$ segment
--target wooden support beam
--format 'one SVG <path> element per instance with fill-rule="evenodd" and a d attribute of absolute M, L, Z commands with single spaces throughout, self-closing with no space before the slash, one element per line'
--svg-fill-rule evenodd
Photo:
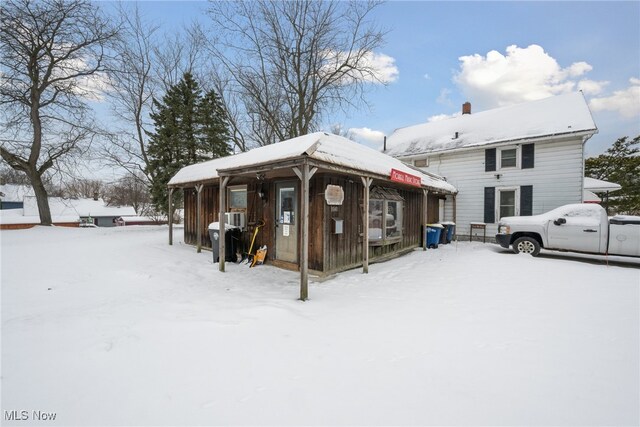
<path fill-rule="evenodd" d="M 194 187 L 197 193 L 197 212 L 196 217 L 197 225 L 196 223 L 197 237 L 197 246 L 196 244 L 197 253 L 201 253 L 202 243 L 202 224 L 201 211 L 202 213 L 201 204 L 201 193 L 203 188 L 203 184 L 199 184 Z"/>
<path fill-rule="evenodd" d="M 369 177 L 361 177 L 362 182 L 364 187 L 363 216 L 364 231 L 363 242 L 363 273 L 368 275 L 369 259 L 369 191 L 373 180 Z"/>
<path fill-rule="evenodd" d="M 174 189 L 173 187 L 169 188 L 168 199 L 168 214 L 169 236 L 169 245 L 173 245 L 173 212 L 172 197 Z"/>
<path fill-rule="evenodd" d="M 301 178 L 302 183 L 301 202 L 301 215 L 302 221 L 301 225 L 302 237 L 302 244 L 300 262 L 301 279 L 300 284 L 300 300 L 305 301 L 308 299 L 308 257 L 309 235 L 309 185 L 310 173 L 309 166 L 306 162 L 302 165 Z"/>
<path fill-rule="evenodd" d="M 455 193 L 453 196 L 453 221 L 456 225 L 455 224 L 453 239 L 457 241 L 457 232 L 458 228 L 457 219 L 457 208 L 456 204 L 457 196 Z"/>
<path fill-rule="evenodd" d="M 219 249 L 219 271 L 224 273 L 225 269 L 225 223 L 226 201 L 226 187 L 229 181 L 230 177 L 226 176 L 220 178 L 219 197 L 219 224 L 220 228 Z"/>
<path fill-rule="evenodd" d="M 427 249 L 427 235 L 428 213 L 428 196 L 429 192 L 427 189 L 423 189 L 424 198 L 423 196 L 424 203 L 423 226 L 423 250 L 426 251 Z"/>

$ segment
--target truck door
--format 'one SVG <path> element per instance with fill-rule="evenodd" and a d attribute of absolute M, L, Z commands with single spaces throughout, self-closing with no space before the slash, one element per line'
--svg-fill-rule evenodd
<path fill-rule="evenodd" d="M 548 227 L 548 247 L 551 249 L 562 249 L 583 252 L 600 253 L 601 223 L 593 217 L 586 217 L 574 216 L 572 217 L 561 217 L 566 222 L 555 220 L 550 220 Z"/>

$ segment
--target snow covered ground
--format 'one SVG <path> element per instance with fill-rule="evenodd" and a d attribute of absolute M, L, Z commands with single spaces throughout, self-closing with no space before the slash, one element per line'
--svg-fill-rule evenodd
<path fill-rule="evenodd" d="M 297 302 L 299 274 L 264 265 L 253 269 L 228 263 L 228 273 L 219 273 L 208 251 L 197 255 L 194 248 L 181 243 L 182 230 L 176 230 L 176 244 L 168 247 L 166 226 L 100 229 L 42 228 L 1 232 L 2 412 L 4 425 L 266 425 L 639 425 L 640 260 L 607 266 L 601 257 L 550 255 L 538 258 L 512 254 L 495 245 L 460 242 L 372 266 L 367 276 L 356 269 L 310 285 L 310 302 Z M 55 422 L 33 422 L 33 411 L 56 413 Z M 26 411 L 29 421 L 7 421 L 7 411 Z"/>

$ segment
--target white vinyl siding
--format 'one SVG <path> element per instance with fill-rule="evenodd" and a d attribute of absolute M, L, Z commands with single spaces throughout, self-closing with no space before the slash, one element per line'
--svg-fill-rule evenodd
<path fill-rule="evenodd" d="M 459 192 L 457 196 L 457 233 L 469 236 L 470 222 L 484 222 L 484 187 L 507 188 L 518 188 L 523 185 L 533 185 L 533 215 L 540 214 L 565 204 L 582 203 L 583 155 L 582 139 L 565 140 L 539 143 L 535 143 L 535 167 L 530 169 L 511 168 L 497 171 L 485 172 L 485 147 L 457 152 L 430 155 L 429 167 L 420 169 L 446 177 L 447 181 L 456 186 Z M 453 220 L 453 212 L 452 197 L 448 195 L 445 206 L 445 220 Z M 487 236 L 493 237 L 497 231 L 497 219 L 495 223 L 487 225 Z M 514 148 L 513 144 L 504 148 Z M 518 156 L 522 155 L 519 148 Z M 496 211 L 496 218 L 500 215 Z"/>

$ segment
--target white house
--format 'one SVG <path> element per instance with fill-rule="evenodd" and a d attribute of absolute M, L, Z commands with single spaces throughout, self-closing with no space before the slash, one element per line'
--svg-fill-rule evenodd
<path fill-rule="evenodd" d="M 103 200 L 98 198 L 90 199 L 68 199 L 57 197 L 49 197 L 48 201 L 53 223 L 58 225 L 75 226 L 82 224 L 91 224 L 102 227 L 112 227 L 117 225 L 116 220 L 121 217 L 137 216 L 135 209 L 131 206 L 107 206 Z M 0 209 L 0 228 L 4 229 L 11 228 L 28 228 L 41 223 L 36 198 L 33 194 L 33 190 L 28 186 L 13 186 L 5 185 L 0 187 L 0 193 L 5 194 L 0 201 L 5 206 L 5 198 L 14 202 L 9 209 Z M 18 187 L 23 187 L 17 196 L 13 195 Z"/>
<path fill-rule="evenodd" d="M 388 139 L 386 153 L 427 171 L 443 176 L 459 190 L 456 201 L 450 195 L 442 202 L 440 220 L 454 220 L 457 224 L 456 234 L 470 236 L 472 223 L 485 223 L 487 236 L 495 235 L 499 219 L 504 216 L 539 214 L 565 204 L 583 202 L 584 143 L 598 131 L 582 92 L 577 92 L 471 114 L 471 104 L 465 103 L 460 116 L 398 129 Z"/>

